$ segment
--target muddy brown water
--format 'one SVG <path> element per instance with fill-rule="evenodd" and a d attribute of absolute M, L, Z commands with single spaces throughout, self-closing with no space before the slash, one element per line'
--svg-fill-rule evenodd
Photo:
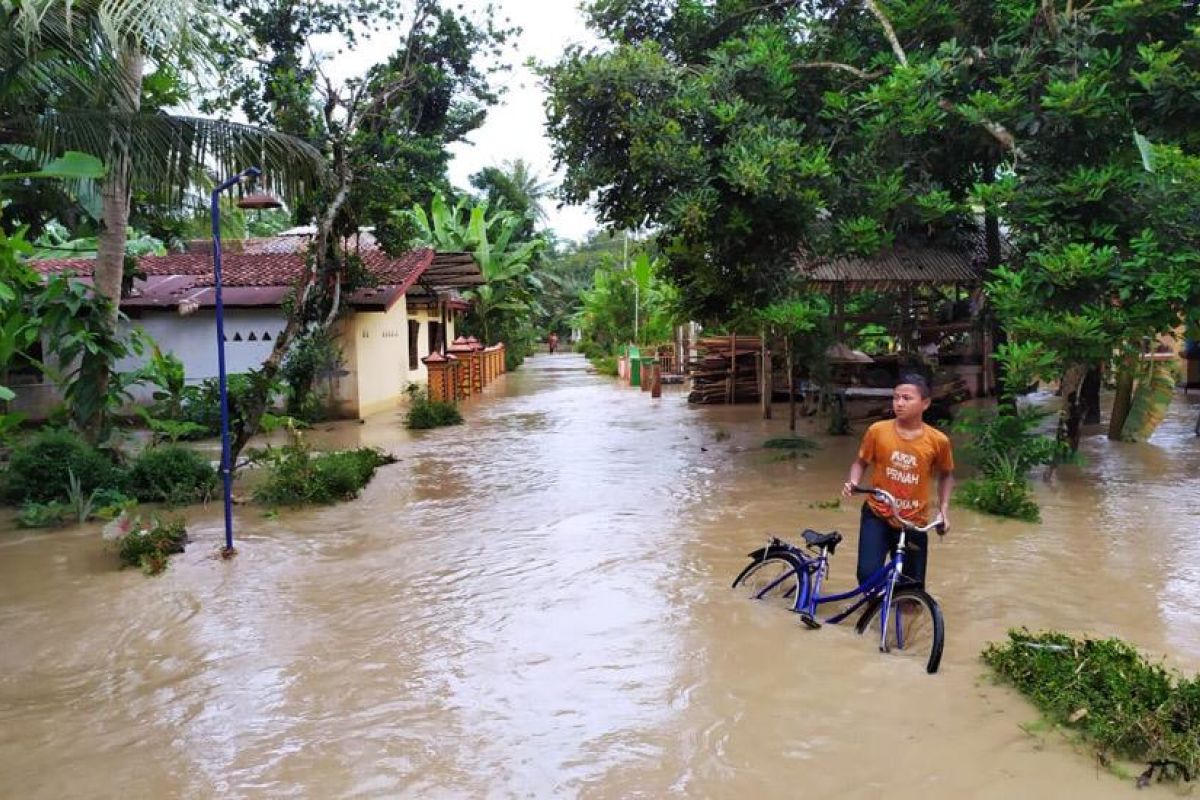
<path fill-rule="evenodd" d="M 659 400 L 588 373 L 580 356 L 539 355 L 466 406 L 467 425 L 410 436 L 393 414 L 312 434 L 334 443 L 382 445 L 398 456 L 354 503 L 269 517 L 253 506 L 236 510 L 239 557 L 227 563 L 213 557 L 223 535 L 219 503 L 190 513 L 192 544 L 159 579 L 116 569 L 94 526 L 47 533 L 0 529 L 0 798 L 267 798 L 748 797 L 1127 798 L 1134 789 L 1056 734 L 1023 731 L 1038 715 L 1019 696 L 989 679 L 977 656 L 984 644 L 1021 625 L 1125 637 L 1183 671 L 1200 670 L 1200 448 L 1190 434 L 1200 397 L 1182 398 L 1150 445 L 1127 446 L 1088 436 L 1085 465 L 1038 489 L 1044 524 L 1001 522 L 958 509 L 951 534 L 933 546 L 929 584 L 946 610 L 948 641 L 942 672 L 935 676 L 882 655 L 846 626 L 806 632 L 792 615 L 739 598 L 728 584 L 767 532 L 790 535 L 802 527 L 855 531 L 856 509 L 815 507 L 835 496 L 856 440 L 823 438 L 813 457 L 782 460 L 759 447 L 787 423 L 761 420 L 753 408 L 694 408 L 670 390 Z M 853 541 L 834 560 L 834 577 L 853 574 Z M 1165 797 L 1187 791 L 1160 786 L 1150 792 Z"/>

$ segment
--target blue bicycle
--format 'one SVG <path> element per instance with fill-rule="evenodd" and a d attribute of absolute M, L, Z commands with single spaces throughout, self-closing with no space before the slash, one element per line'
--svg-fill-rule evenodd
<path fill-rule="evenodd" d="M 828 573 L 830 560 L 843 538 L 838 532 L 823 533 L 807 530 L 802 533 L 805 546 L 816 555 L 773 536 L 766 546 L 748 554 L 753 560 L 734 580 L 733 587 L 746 591 L 752 599 L 776 602 L 798 613 L 804 625 L 814 629 L 821 627 L 816 614 L 819 606 L 859 598 L 823 622 L 836 625 L 859 610 L 864 609 L 855 626 L 856 632 L 862 635 L 877 618 L 881 652 L 910 657 L 924 662 L 927 673 L 935 673 L 939 667 L 944 644 L 944 621 L 937 601 L 903 573 L 905 550 L 916 546 L 906 541 L 910 532 L 943 531 L 941 518 L 921 528 L 899 517 L 896 498 L 884 490 L 853 487 L 853 493 L 871 494 L 890 507 L 893 517 L 901 525 L 896 549 L 891 559 L 862 584 L 847 592 L 829 595 L 821 595 L 821 586 Z"/>

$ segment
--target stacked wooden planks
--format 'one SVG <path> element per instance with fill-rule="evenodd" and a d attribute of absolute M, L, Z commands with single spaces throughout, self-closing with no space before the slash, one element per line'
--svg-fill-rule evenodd
<path fill-rule="evenodd" d="M 695 346 L 700 356 L 689 363 L 689 372 L 692 382 L 692 390 L 687 398 L 690 403 L 705 404 L 751 402 L 758 400 L 761 392 L 759 374 L 761 339 L 757 336 L 732 334 L 724 336 L 711 336 L 698 339 Z"/>

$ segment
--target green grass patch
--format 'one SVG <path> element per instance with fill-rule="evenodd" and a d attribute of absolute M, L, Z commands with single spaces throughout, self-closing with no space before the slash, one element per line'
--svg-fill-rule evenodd
<path fill-rule="evenodd" d="M 1200 676 L 1187 679 L 1142 656 L 1133 646 L 1118 639 L 1076 639 L 1060 632 L 1033 633 L 1011 630 L 1007 642 L 988 644 L 981 657 L 999 676 L 1022 692 L 1050 721 L 1078 734 L 1106 764 L 1120 758 L 1150 765 L 1138 780 L 1143 785 L 1156 775 L 1160 779 L 1189 779 L 1200 771 Z"/>

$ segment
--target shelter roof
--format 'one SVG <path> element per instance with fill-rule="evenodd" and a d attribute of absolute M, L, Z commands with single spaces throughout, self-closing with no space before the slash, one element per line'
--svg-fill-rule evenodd
<path fill-rule="evenodd" d="M 976 283 L 982 281 L 986 260 L 986 249 L 977 237 L 966 237 L 961 245 L 949 244 L 899 243 L 872 256 L 847 255 L 828 257 L 818 257 L 806 252 L 797 252 L 794 262 L 800 276 L 811 283 L 827 289 L 840 285 L 852 288 L 895 288 L 914 285 Z"/>
<path fill-rule="evenodd" d="M 416 249 L 393 258 L 383 251 L 368 232 L 346 243 L 348 249 L 357 253 L 377 285 L 354 291 L 347 299 L 351 306 L 364 310 L 386 310 L 407 293 L 426 296 L 430 301 L 437 295 L 457 300 L 456 290 L 482 284 L 484 280 L 478 265 L 469 253 L 438 253 L 429 248 Z M 304 273 L 307 247 L 312 237 L 305 232 L 229 243 L 222 250 L 222 298 L 225 306 L 268 307 L 280 305 Z M 215 282 L 211 252 L 192 252 L 140 257 L 139 266 L 146 277 L 135 281 L 130 295 L 122 299 L 122 307 L 144 308 L 199 307 L 215 305 Z M 91 259 L 34 260 L 30 265 L 44 274 L 70 271 L 90 280 L 95 262 Z"/>

